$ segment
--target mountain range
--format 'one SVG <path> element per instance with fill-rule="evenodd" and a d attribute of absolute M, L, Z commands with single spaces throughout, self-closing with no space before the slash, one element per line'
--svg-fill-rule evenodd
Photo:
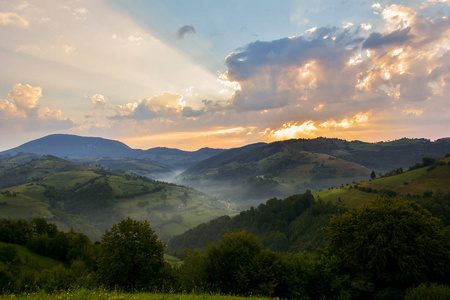
<path fill-rule="evenodd" d="M 450 152 L 450 138 L 445 138 L 434 141 L 423 139 L 403 139 L 387 142 L 371 143 L 323 138 L 290 140 L 271 143 L 257 143 L 227 150 L 205 148 L 192 152 L 166 148 L 156 148 L 145 150 L 133 149 L 120 142 L 105 139 L 67 135 L 52 135 L 0 153 L 0 216 L 12 218 L 29 218 L 43 216 L 58 222 L 60 226 L 77 228 L 95 238 L 114 221 L 126 216 L 141 219 L 151 219 L 154 227 L 166 239 L 195 225 L 222 214 L 232 214 L 252 206 L 256 207 L 271 198 L 284 198 L 307 191 L 318 192 L 317 197 L 331 200 L 346 207 L 355 207 L 361 203 L 362 196 L 369 190 L 381 193 L 421 194 L 432 186 L 443 186 L 439 189 L 446 193 L 445 186 L 449 176 L 442 173 L 443 167 L 437 166 L 435 170 L 419 180 L 412 177 L 424 173 L 407 173 L 397 181 L 389 180 L 390 186 L 356 185 L 375 176 L 379 178 L 383 174 L 399 174 L 425 157 L 448 157 Z M 176 174 L 180 172 L 174 179 L 176 184 L 148 179 L 149 175 Z M 433 177 L 438 177 L 442 180 L 415 190 Z M 348 191 L 347 186 L 355 187 Z"/>
<path fill-rule="evenodd" d="M 421 138 L 413 139 L 406 138 L 391 141 L 372 143 L 331 138 L 296 139 L 267 143 L 257 143 L 230 149 L 217 149 L 205 148 L 195 151 L 185 151 L 177 149 L 159 147 L 146 150 L 133 149 L 121 142 L 100 138 L 60 134 L 54 134 L 24 144 L 20 146 L 0 153 L 0 160 L 22 152 L 40 155 L 52 155 L 69 159 L 80 164 L 103 167 L 109 169 L 118 169 L 131 173 L 190 186 L 230 203 L 237 203 L 243 207 L 248 207 L 270 197 L 284 197 L 309 190 L 314 192 L 368 179 L 373 171 L 377 174 L 400 168 L 407 168 L 425 157 L 441 157 L 450 152 L 450 138 L 444 138 L 433 141 Z"/>
<path fill-rule="evenodd" d="M 52 155 L 79 161 L 83 163 L 103 164 L 96 159 L 101 158 L 125 159 L 123 158 L 153 161 L 163 164 L 171 170 L 186 169 L 200 161 L 224 151 L 223 149 L 219 149 L 203 148 L 196 151 L 185 151 L 177 149 L 161 147 L 152 148 L 147 150 L 138 149 L 134 149 L 119 141 L 95 137 L 87 137 L 65 134 L 52 134 L 26 143 L 17 147 L 4 151 L 0 152 L 0 156 L 5 155 L 9 155 L 13 156 L 19 153 L 31 153 L 41 155 Z"/>

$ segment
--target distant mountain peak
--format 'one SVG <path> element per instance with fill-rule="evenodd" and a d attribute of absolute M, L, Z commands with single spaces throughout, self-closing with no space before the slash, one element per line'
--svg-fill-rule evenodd
<path fill-rule="evenodd" d="M 20 152 L 27 152 L 42 155 L 53 155 L 61 157 L 77 158 L 93 156 L 94 157 L 121 157 L 134 156 L 132 151 L 135 151 L 123 143 L 115 140 L 111 140 L 98 137 L 89 137 L 67 134 L 53 134 L 28 142 L 12 149 L 1 152 L 0 155 L 9 154 L 14 155 Z"/>

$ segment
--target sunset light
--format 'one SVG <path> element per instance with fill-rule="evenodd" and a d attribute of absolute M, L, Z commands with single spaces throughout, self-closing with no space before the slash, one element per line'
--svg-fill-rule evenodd
<path fill-rule="evenodd" d="M 161 146 L 197 149 L 205 146 L 226 147 L 270 140 L 280 140 L 301 137 L 333 136 L 370 141 L 401 138 L 405 136 L 435 139 L 448 135 L 450 128 L 449 82 L 450 74 L 450 2 L 422 0 L 357 4 L 328 1 L 318 4 L 287 1 L 244 1 L 239 10 L 222 6 L 216 1 L 204 2 L 201 10 L 196 10 L 187 3 L 178 1 L 158 2 L 140 0 L 131 5 L 116 0 L 109 2 L 84 0 L 64 3 L 54 0 L 41 5 L 23 0 L 3 2 L 0 6 L 0 58 L 2 66 L 0 73 L 0 131 L 3 149 L 55 132 L 100 136 L 129 142 L 130 146 L 147 148 Z"/>

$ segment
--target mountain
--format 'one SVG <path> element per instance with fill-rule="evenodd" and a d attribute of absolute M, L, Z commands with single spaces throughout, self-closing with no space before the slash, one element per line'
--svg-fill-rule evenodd
<path fill-rule="evenodd" d="M 425 139 L 402 139 L 388 142 L 370 143 L 324 138 L 302 139 L 281 141 L 268 144 L 260 143 L 228 150 L 204 160 L 179 175 L 179 182 L 202 190 L 209 194 L 237 203 L 247 202 L 246 206 L 268 197 L 286 197 L 290 195 L 308 190 L 317 191 L 339 186 L 345 184 L 369 179 L 372 170 L 378 173 L 398 168 L 406 168 L 426 156 L 435 157 L 441 157 L 450 152 L 450 138 L 441 139 L 433 142 Z"/>
<path fill-rule="evenodd" d="M 0 152 L 0 155 L 15 155 L 21 152 L 25 152 L 43 155 L 52 155 L 60 157 L 76 158 L 89 157 L 136 157 L 136 151 L 121 142 L 97 137 L 84 137 L 75 135 L 61 134 L 53 134 L 31 141 L 12 149 Z"/>
<path fill-rule="evenodd" d="M 156 161 L 171 167 L 172 169 L 177 170 L 185 170 L 194 165 L 212 156 L 213 156 L 218 154 L 226 150 L 222 149 L 202 148 L 196 151 L 184 151 L 177 149 L 162 147 L 156 147 L 141 152 L 135 157 L 139 159 L 144 159 Z"/>
<path fill-rule="evenodd" d="M 201 161 L 224 151 L 223 149 L 219 149 L 203 148 L 196 151 L 184 151 L 177 149 L 159 147 L 146 150 L 137 149 L 133 149 L 121 142 L 97 137 L 84 137 L 75 135 L 61 134 L 54 134 L 28 142 L 15 148 L 0 152 L 0 158 L 13 156 L 19 153 L 31 153 L 39 155 L 52 155 L 70 159 L 82 163 L 102 166 L 106 168 L 128 170 L 137 170 L 139 174 L 150 176 L 156 178 L 167 178 L 175 176 L 174 171 L 182 170 L 183 171 Z M 109 158 L 115 160 L 100 160 L 100 158 Z"/>

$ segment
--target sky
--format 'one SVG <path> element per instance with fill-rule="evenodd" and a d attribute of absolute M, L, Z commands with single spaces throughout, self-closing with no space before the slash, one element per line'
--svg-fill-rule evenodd
<path fill-rule="evenodd" d="M 404 137 L 436 139 L 450 136 L 450 0 L 357 1 L 353 0 L 320 0 L 316 1 L 274 0 L 132 0 L 38 0 L 34 1 L 0 0 L 0 152 L 55 132 L 119 140 L 134 148 L 168 147 L 194 151 L 203 147 L 230 148 L 257 142 L 270 142 L 289 139 L 326 137 L 373 142 L 399 139 Z"/>

